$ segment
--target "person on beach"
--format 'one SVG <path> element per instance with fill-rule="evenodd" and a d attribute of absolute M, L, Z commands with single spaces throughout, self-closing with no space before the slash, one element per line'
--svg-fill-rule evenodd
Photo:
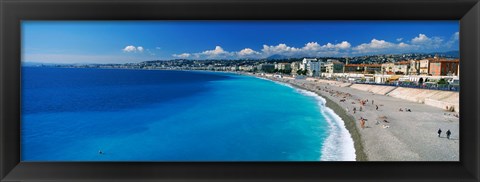
<path fill-rule="evenodd" d="M 447 130 L 446 135 L 447 135 L 447 139 L 450 139 L 451 132 L 449 131 L 451 130 Z"/>
<path fill-rule="evenodd" d="M 356 107 L 354 107 L 353 109 L 354 115 L 356 112 Z"/>
<path fill-rule="evenodd" d="M 440 137 L 442 132 L 443 131 L 439 128 L 437 132 L 438 133 L 438 137 Z"/>
<path fill-rule="evenodd" d="M 361 128 L 364 129 L 365 127 L 365 120 L 363 118 L 360 120 Z"/>
<path fill-rule="evenodd" d="M 378 112 L 378 105 L 376 105 L 376 109 Z"/>
<path fill-rule="evenodd" d="M 362 111 L 362 106 L 360 106 L 359 111 Z"/>

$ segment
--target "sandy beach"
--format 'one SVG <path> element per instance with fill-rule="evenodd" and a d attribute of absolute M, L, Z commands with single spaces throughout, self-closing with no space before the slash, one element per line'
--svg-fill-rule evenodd
<path fill-rule="evenodd" d="M 334 110 L 345 122 L 346 127 L 350 132 L 355 143 L 356 155 L 356 161 L 459 161 L 459 118 L 454 116 L 455 113 L 446 111 L 442 109 L 385 95 L 376 94 L 351 88 L 346 84 L 329 81 L 323 82 L 300 79 L 296 79 L 265 77 L 272 80 L 279 81 L 314 92 L 323 97 L 327 100 L 327 106 Z M 447 130 L 451 131 L 450 139 L 447 139 L 445 134 Z M 440 127 L 442 131 L 440 138 L 437 135 L 437 131 Z M 362 117 L 365 121 L 362 129 L 361 123 Z M 360 104 L 364 101 L 364 105 Z"/>

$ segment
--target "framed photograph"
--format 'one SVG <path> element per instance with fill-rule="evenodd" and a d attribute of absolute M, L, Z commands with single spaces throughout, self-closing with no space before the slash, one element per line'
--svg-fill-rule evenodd
<path fill-rule="evenodd" d="M 313 181 L 323 180 L 344 181 L 424 180 L 439 181 L 479 181 L 478 71 L 480 34 L 478 23 L 480 18 L 480 5 L 477 0 L 454 1 L 445 0 L 429 1 L 269 1 L 109 1 L 105 0 L 85 1 L 20 1 L 1 1 L 1 104 L 0 181 L 91 181 L 146 180 L 160 181 L 175 180 L 196 181 L 209 180 L 232 181 L 258 180 Z"/>

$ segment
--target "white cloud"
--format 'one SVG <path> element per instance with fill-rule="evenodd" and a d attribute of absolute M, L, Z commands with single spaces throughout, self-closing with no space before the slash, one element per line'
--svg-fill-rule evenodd
<path fill-rule="evenodd" d="M 251 58 L 265 58 L 276 54 L 289 57 L 311 57 L 315 56 L 319 57 L 324 56 L 346 56 L 372 54 L 389 54 L 410 52 L 443 51 L 448 50 L 453 47 L 458 43 L 458 31 L 452 35 L 449 41 L 445 41 L 439 37 L 430 37 L 425 34 L 419 34 L 408 41 L 401 41 L 405 38 L 398 38 L 391 41 L 395 42 L 390 42 L 386 40 L 381 40 L 373 38 L 370 42 L 360 44 L 356 46 L 352 46 L 348 41 L 343 41 L 339 43 L 327 43 L 322 45 L 317 42 L 308 42 L 302 47 L 298 47 L 290 46 L 284 43 L 273 45 L 264 44 L 261 50 L 257 51 L 251 48 L 246 48 L 242 49 L 237 52 L 234 51 L 230 52 L 225 50 L 220 46 L 216 46 L 215 49 L 196 53 L 184 53 L 179 55 L 175 54 L 172 56 L 176 57 L 204 59 L 228 59 Z"/>
<path fill-rule="evenodd" d="M 262 52 L 268 55 L 279 54 L 283 54 L 281 53 L 287 54 L 291 54 L 296 52 L 300 50 L 299 49 L 294 47 L 290 47 L 285 44 L 279 44 L 275 46 L 263 45 L 263 47 Z"/>
<path fill-rule="evenodd" d="M 360 54 L 381 53 L 398 52 L 407 51 L 413 48 L 413 46 L 409 44 L 402 42 L 398 43 L 398 44 L 390 42 L 383 40 L 373 39 L 368 43 L 364 43 L 352 48 L 355 52 L 353 53 Z"/>
<path fill-rule="evenodd" d="M 382 40 L 372 39 L 370 43 L 364 43 L 357 46 L 352 49 L 355 50 L 361 53 L 376 52 L 381 51 L 379 50 L 391 48 L 395 46 L 395 44 Z"/>
<path fill-rule="evenodd" d="M 351 47 L 351 45 L 350 43 L 346 41 L 342 41 L 341 43 L 336 44 L 328 43 L 324 45 L 320 45 L 316 42 L 310 42 L 306 44 L 304 44 L 306 45 L 299 50 L 308 51 L 319 51 L 329 49 L 347 49 Z"/>
<path fill-rule="evenodd" d="M 245 48 L 237 52 L 231 52 L 224 50 L 221 46 L 217 46 L 212 50 L 208 50 L 201 52 L 197 53 L 193 53 L 173 54 L 173 57 L 181 58 L 212 59 L 228 59 L 251 58 L 264 58 L 273 55 L 277 54 L 287 56 L 331 56 L 340 54 L 344 55 L 351 48 L 351 44 L 347 41 L 343 41 L 337 44 L 328 43 L 324 45 L 321 45 L 316 42 L 310 42 L 306 43 L 303 47 L 298 47 L 288 46 L 287 44 L 281 43 L 277 45 L 263 45 L 263 48 L 259 51 L 249 48 Z"/>
<path fill-rule="evenodd" d="M 418 37 L 413 38 L 411 41 L 413 44 L 422 44 L 427 42 L 430 41 L 430 38 L 428 37 L 424 34 L 419 34 Z"/>
<path fill-rule="evenodd" d="M 458 47 L 459 41 L 459 32 L 455 32 L 451 37 L 449 41 L 446 44 L 447 47 L 450 48 L 454 47 Z"/>
<path fill-rule="evenodd" d="M 155 49 L 160 50 L 162 48 L 160 47 L 155 47 Z"/>
<path fill-rule="evenodd" d="M 410 45 L 402 42 L 401 41 L 398 45 L 398 47 L 402 48 L 406 48 L 410 47 Z"/>
<path fill-rule="evenodd" d="M 122 50 L 125 52 L 135 52 L 137 49 L 135 46 L 131 45 L 127 46 Z"/>
<path fill-rule="evenodd" d="M 248 56 L 261 54 L 259 52 L 252 50 L 254 49 L 249 48 L 245 48 L 238 52 L 238 55 L 243 56 Z"/>
<path fill-rule="evenodd" d="M 212 55 L 218 55 L 227 53 L 222 47 L 218 46 L 216 46 L 214 50 L 208 50 L 201 53 L 202 54 L 211 56 Z"/>
<path fill-rule="evenodd" d="M 310 42 L 306 44 L 305 45 L 303 48 L 303 50 L 307 50 L 316 51 L 320 49 L 322 47 L 316 42 Z"/>
<path fill-rule="evenodd" d="M 413 38 L 411 41 L 412 44 L 417 45 L 418 45 L 417 48 L 421 50 L 430 49 L 436 49 L 441 47 L 444 46 L 443 41 L 443 39 L 439 37 L 428 37 L 427 35 L 423 34 L 419 34 L 418 36 Z"/>
<path fill-rule="evenodd" d="M 346 51 L 351 48 L 351 44 L 347 41 L 343 41 L 340 43 L 336 44 L 328 43 L 324 45 L 321 45 L 316 42 L 308 42 L 308 43 L 304 45 L 304 47 L 299 48 L 287 46 L 286 44 L 279 44 L 275 46 L 263 45 L 262 53 L 267 56 L 275 54 L 282 54 L 290 56 L 300 55 L 309 56 L 313 56 L 332 55 L 332 53 L 338 53 L 341 51 Z"/>
<path fill-rule="evenodd" d="M 351 44 L 350 43 L 346 41 L 342 41 L 341 43 L 335 45 L 336 48 L 343 49 L 347 49 L 351 47 Z"/>
<path fill-rule="evenodd" d="M 195 53 L 192 55 L 196 58 L 197 58 L 204 59 L 202 58 L 211 59 L 228 59 L 233 53 L 228 52 L 224 50 L 221 46 L 216 46 L 215 49 L 211 50 L 207 50 L 199 53 Z"/>
<path fill-rule="evenodd" d="M 455 40 L 459 40 L 459 32 L 455 32 L 453 35 L 453 39 Z"/>
<path fill-rule="evenodd" d="M 130 45 L 126 46 L 123 50 L 122 48 L 123 52 L 129 53 L 130 52 L 140 52 L 140 53 L 144 51 L 144 48 L 141 46 L 136 47 L 132 45 Z"/>
<path fill-rule="evenodd" d="M 188 53 L 183 53 L 181 54 L 173 54 L 173 57 L 181 58 L 186 59 L 184 58 L 188 58 L 192 55 Z"/>

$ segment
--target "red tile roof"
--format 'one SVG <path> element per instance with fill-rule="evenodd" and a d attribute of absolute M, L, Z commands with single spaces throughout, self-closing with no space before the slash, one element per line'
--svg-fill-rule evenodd
<path fill-rule="evenodd" d="M 459 61 L 459 59 L 440 59 L 436 58 L 438 59 L 432 58 L 428 58 L 427 59 L 431 61 L 429 62 L 449 62 L 458 63 Z"/>

